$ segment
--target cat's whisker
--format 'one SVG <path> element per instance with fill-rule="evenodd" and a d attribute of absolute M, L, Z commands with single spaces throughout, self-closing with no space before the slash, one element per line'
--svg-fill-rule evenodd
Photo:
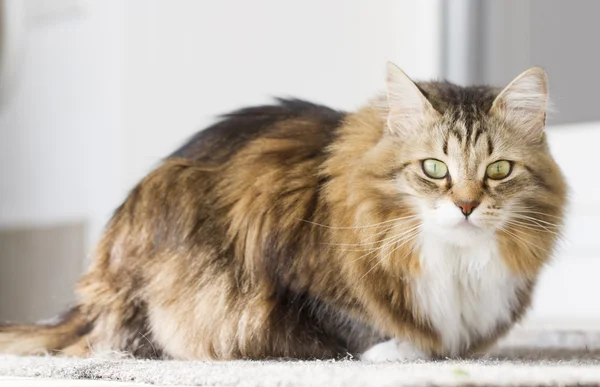
<path fill-rule="evenodd" d="M 385 234 L 389 232 L 400 225 L 402 223 L 398 223 L 388 227 L 383 230 L 371 235 L 368 236 L 364 239 L 371 239 L 380 235 Z"/>
<path fill-rule="evenodd" d="M 362 226 L 333 226 L 327 225 L 312 221 L 304 219 L 296 218 L 296 220 L 308 223 L 317 226 L 329 229 L 361 229 L 378 227 L 384 224 L 387 224 L 393 222 L 397 222 L 401 220 L 410 219 L 418 217 L 418 215 L 409 215 L 411 216 L 400 217 L 384 221 L 374 224 Z"/>
<path fill-rule="evenodd" d="M 522 221 L 527 222 L 528 225 L 534 227 L 538 227 L 556 235 L 558 235 L 557 231 L 561 229 L 560 225 L 541 219 L 531 216 L 525 214 L 530 212 L 515 210 L 514 208 L 509 212 L 501 212 L 507 220 L 504 222 L 511 221 Z M 536 211 L 534 212 L 540 215 L 548 215 Z"/>
<path fill-rule="evenodd" d="M 527 223 L 517 220 L 512 220 L 508 219 L 510 220 L 505 220 L 504 223 L 519 227 L 525 228 L 533 231 L 550 233 L 557 236 L 561 236 L 558 232 L 551 230 L 550 230 L 542 226 L 538 225 L 534 223 Z"/>
<path fill-rule="evenodd" d="M 354 262 L 369 256 L 378 251 L 384 249 L 391 244 L 395 242 L 391 242 L 384 245 L 378 247 L 366 249 L 358 250 L 339 250 L 342 251 L 350 251 L 363 252 L 364 254 L 359 257 L 352 260 L 351 262 Z"/>
<path fill-rule="evenodd" d="M 513 233 L 508 230 L 504 227 L 500 226 L 499 229 L 502 232 L 514 238 L 514 241 L 519 243 L 526 247 L 528 250 L 531 246 Z"/>
<path fill-rule="evenodd" d="M 392 254 L 396 251 L 401 247 L 407 243 L 415 239 L 416 236 L 420 234 L 421 230 L 421 228 L 419 228 L 413 233 L 402 243 L 394 248 L 385 258 L 389 257 Z"/>
<path fill-rule="evenodd" d="M 420 232 L 420 230 L 416 230 L 410 237 L 398 246 L 394 248 L 391 252 L 384 256 L 359 279 L 361 280 L 377 267 L 379 265 L 382 263 L 396 251 L 400 248 L 407 243 L 411 242 Z"/>
<path fill-rule="evenodd" d="M 516 213 L 511 213 L 505 216 L 507 219 L 502 220 L 505 222 L 527 222 L 521 224 L 526 224 L 530 226 L 537 227 L 545 230 L 549 232 L 556 232 L 552 229 L 560 230 L 560 226 L 559 225 L 544 221 L 543 220 L 528 216 L 524 216 L 520 214 Z M 487 216 L 481 216 L 481 220 L 499 220 L 499 218 Z"/>
<path fill-rule="evenodd" d="M 355 247 L 358 246 L 365 246 L 376 245 L 386 241 L 392 240 L 404 234 L 398 234 L 400 235 L 395 235 L 386 238 L 371 242 L 351 243 L 330 244 L 326 243 L 324 245 L 345 246 Z M 384 231 L 386 233 L 390 231 L 394 228 L 397 226 L 395 226 L 390 228 Z M 369 237 L 373 237 L 384 232 L 381 232 Z M 411 230 L 415 228 L 413 226 L 413 228 Z M 415 226 L 418 227 L 420 226 Z"/>
<path fill-rule="evenodd" d="M 541 227 L 540 229 L 536 229 L 532 227 L 524 227 L 520 224 L 516 224 L 513 226 L 517 227 L 521 227 L 529 229 L 536 232 L 547 233 L 549 233 L 555 235 L 558 239 L 558 241 L 568 243 L 572 243 L 572 241 L 565 235 L 559 232 L 560 228 L 557 228 L 557 231 L 551 230 L 543 226 L 535 225 Z"/>
<path fill-rule="evenodd" d="M 378 262 L 374 264 L 359 280 L 361 280 L 363 279 L 379 265 L 385 261 L 390 255 L 404 244 L 403 242 L 403 244 L 399 246 L 390 253 L 385 256 L 384 256 L 377 261 Z M 412 238 L 408 239 L 405 243 L 407 243 L 413 240 L 416 236 L 416 233 Z M 374 258 L 370 261 L 371 262 Z"/>
<path fill-rule="evenodd" d="M 528 213 L 541 215 L 561 220 L 564 218 L 559 216 L 553 215 L 538 211 L 534 211 L 529 207 L 514 207 L 510 209 L 512 210 L 511 211 L 518 213 Z"/>
<path fill-rule="evenodd" d="M 545 249 L 538 245 L 532 242 L 517 235 L 511 231 L 503 227 L 500 227 L 500 230 L 516 239 L 517 241 L 521 241 L 524 245 L 526 247 L 529 249 L 530 247 L 534 247 L 548 253 L 551 253 L 546 249 Z M 518 232 L 517 230 L 513 230 L 513 231 Z"/>
<path fill-rule="evenodd" d="M 529 219 L 538 222 L 543 223 L 550 226 L 554 227 L 558 227 L 559 226 L 555 223 L 549 222 L 542 219 L 541 219 L 527 215 L 524 214 L 519 212 L 515 212 L 511 213 L 511 216 L 516 217 L 518 217 L 524 219 Z"/>
<path fill-rule="evenodd" d="M 406 231 L 401 235 L 393 241 L 389 242 L 377 249 L 372 250 L 371 253 L 378 251 L 382 252 L 390 248 L 396 249 L 398 247 L 393 245 L 398 245 L 399 243 L 403 244 L 407 240 L 414 237 L 415 233 L 419 233 L 422 228 L 422 224 L 417 226 L 412 228 Z M 378 257 L 376 253 L 371 259 L 372 260 Z"/>
<path fill-rule="evenodd" d="M 516 215 L 520 215 L 529 217 L 540 221 L 545 222 L 549 224 L 555 225 L 556 224 L 549 221 L 538 218 L 540 217 L 535 217 L 527 214 L 531 213 L 527 211 L 511 211 L 510 214 Z M 549 215 L 540 212 L 540 213 L 537 214 L 544 216 L 548 216 Z"/>
<path fill-rule="evenodd" d="M 380 255 L 378 254 L 373 254 L 377 251 L 384 251 L 392 247 L 396 244 L 400 243 L 412 237 L 412 233 L 416 230 L 412 229 L 406 232 L 397 239 L 382 246 L 380 248 L 374 249 L 351 261 L 351 262 L 355 262 L 368 256 L 373 255 L 368 262 L 369 263 L 375 259 Z"/>
<path fill-rule="evenodd" d="M 327 244 L 326 242 L 326 245 L 344 246 L 363 246 L 376 245 L 386 241 L 394 238 L 398 236 L 396 235 L 384 239 L 380 239 L 375 241 L 370 242 L 350 243 L 339 243 L 337 244 L 333 243 Z M 395 227 L 390 228 L 376 234 L 372 235 L 364 239 L 371 239 L 377 236 L 383 234 L 388 233 Z"/>
<path fill-rule="evenodd" d="M 370 249 L 368 252 L 357 258 L 351 261 L 351 262 L 355 262 L 372 254 L 376 252 L 377 251 L 383 250 L 390 247 L 397 243 L 402 242 L 406 237 L 407 239 L 407 234 L 409 234 L 417 229 L 419 229 L 422 225 L 418 225 L 398 235 L 393 238 L 393 241 L 387 243 L 377 248 Z"/>

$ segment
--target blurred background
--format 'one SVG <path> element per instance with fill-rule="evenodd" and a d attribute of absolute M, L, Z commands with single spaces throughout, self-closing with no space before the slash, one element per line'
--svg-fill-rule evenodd
<path fill-rule="evenodd" d="M 548 132 L 552 148 L 572 187 L 567 237 L 554 264 L 545 271 L 527 324 L 560 328 L 600 328 L 599 282 L 600 264 L 600 186 L 594 172 L 600 137 L 600 51 L 596 50 L 600 27 L 596 21 L 600 6 L 596 0 L 412 0 L 281 1 L 273 0 L 219 0 L 0 0 L 0 320 L 34 321 L 52 316 L 73 301 L 73 285 L 89 261 L 90 253 L 110 215 L 133 185 L 157 163 L 195 132 L 214 121 L 216 115 L 244 105 L 268 102 L 274 96 L 296 96 L 348 110 L 357 108 L 383 87 L 385 61 L 394 61 L 415 80 L 446 79 L 464 85 L 478 83 L 505 84 L 528 67 L 539 64 L 547 69 L 556 112 L 550 117 Z"/>

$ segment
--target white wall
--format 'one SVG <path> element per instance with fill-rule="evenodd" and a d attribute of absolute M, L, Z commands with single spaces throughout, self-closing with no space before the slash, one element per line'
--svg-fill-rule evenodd
<path fill-rule="evenodd" d="M 597 278 L 600 271 L 600 240 L 597 233 L 600 228 L 600 186 L 594 177 L 596 148 L 600 140 L 600 123 L 584 123 L 549 127 L 548 136 L 553 155 L 563 170 L 570 187 L 570 203 L 564 239 L 561 244 L 561 248 L 554 261 L 545 271 L 540 282 L 534 303 L 534 308 L 528 319 L 531 324 L 554 327 L 600 329 L 600 306 L 596 300 L 600 290 L 600 282 Z"/>
<path fill-rule="evenodd" d="M 73 8 L 60 7 L 61 2 L 55 2 L 56 8 L 48 4 L 42 8 L 37 0 L 18 1 L 24 8 L 23 29 L 18 70 L 15 74 L 14 85 L 0 109 L 0 177 L 2 184 L 0 191 L 0 227 L 25 227 L 83 220 L 90 222 L 92 237 L 98 234 L 99 218 L 104 219 L 117 200 L 113 187 L 113 173 L 122 167 L 119 153 L 114 151 L 120 147 L 121 116 L 122 32 L 122 12 L 119 1 L 95 2 L 75 2 L 62 1 L 62 5 L 72 3 Z"/>
<path fill-rule="evenodd" d="M 383 84 L 386 60 L 394 60 L 415 78 L 439 77 L 439 1 L 319 1 L 285 2 L 273 0 L 233 1 L 193 1 L 131 0 L 125 3 L 126 52 L 124 74 L 124 176 L 122 187 L 129 187 L 142 176 L 162 157 L 168 154 L 193 133 L 214 121 L 216 115 L 245 105 L 269 102 L 273 96 L 295 96 L 345 109 L 352 109 L 367 101 Z"/>

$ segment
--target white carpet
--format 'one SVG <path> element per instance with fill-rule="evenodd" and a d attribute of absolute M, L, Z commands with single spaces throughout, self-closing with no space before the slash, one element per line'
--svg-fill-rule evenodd
<path fill-rule="evenodd" d="M 522 332 L 514 334 L 487 358 L 473 361 L 456 361 L 368 364 L 352 360 L 336 361 L 254 362 L 248 361 L 222 362 L 197 362 L 142 360 L 123 358 L 100 358 L 82 359 L 51 357 L 26 357 L 0 356 L 0 385 L 46 386 L 63 385 L 79 386 L 112 385 L 93 381 L 115 381 L 114 386 L 130 386 L 140 383 L 159 385 L 196 386 L 415 386 L 456 386 L 460 385 L 479 386 L 578 386 L 587 385 L 600 386 L 600 333 L 584 332 Z M 13 377 L 43 378 L 52 380 L 17 379 Z"/>

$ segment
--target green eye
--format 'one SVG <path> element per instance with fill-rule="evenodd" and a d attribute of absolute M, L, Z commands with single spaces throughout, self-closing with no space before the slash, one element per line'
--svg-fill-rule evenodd
<path fill-rule="evenodd" d="M 486 173 L 487 177 L 494 180 L 500 180 L 506 178 L 510 174 L 512 170 L 512 166 L 511 162 L 504 160 L 499 160 L 487 166 Z"/>
<path fill-rule="evenodd" d="M 434 159 L 427 159 L 422 162 L 422 167 L 425 174 L 431 178 L 436 179 L 441 179 L 447 177 L 448 171 L 446 164 L 441 161 Z"/>

